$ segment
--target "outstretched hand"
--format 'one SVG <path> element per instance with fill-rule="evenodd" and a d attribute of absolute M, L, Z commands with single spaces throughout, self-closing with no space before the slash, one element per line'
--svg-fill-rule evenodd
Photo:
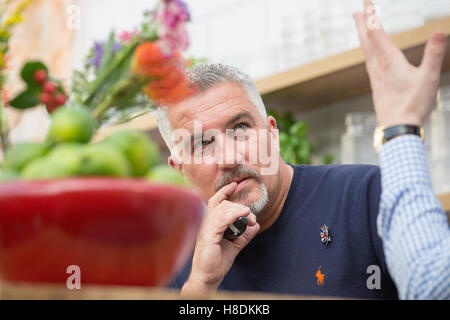
<path fill-rule="evenodd" d="M 446 50 L 446 35 L 442 32 L 436 32 L 431 35 L 426 45 L 422 62 L 420 66 L 416 67 L 410 64 L 401 51 L 387 35 L 379 23 L 374 24 L 374 7 L 371 1 L 364 0 L 364 13 L 358 12 L 354 13 L 354 18 L 356 22 L 362 49 L 366 57 L 366 65 L 371 85 L 375 110 L 377 116 L 378 124 L 386 127 L 396 125 L 405 124 L 421 126 L 435 107 L 435 102 L 439 84 L 442 64 Z"/>

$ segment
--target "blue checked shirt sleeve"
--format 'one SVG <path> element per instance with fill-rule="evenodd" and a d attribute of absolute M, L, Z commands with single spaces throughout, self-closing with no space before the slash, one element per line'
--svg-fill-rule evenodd
<path fill-rule="evenodd" d="M 377 228 L 382 241 L 387 265 L 390 273 L 396 285 L 401 299 L 450 299 L 450 231 L 446 215 L 439 201 L 433 191 L 427 166 L 423 144 L 419 137 L 412 135 L 405 135 L 391 140 L 383 145 L 379 154 L 382 184 L 382 191 L 379 214 L 377 220 Z"/>

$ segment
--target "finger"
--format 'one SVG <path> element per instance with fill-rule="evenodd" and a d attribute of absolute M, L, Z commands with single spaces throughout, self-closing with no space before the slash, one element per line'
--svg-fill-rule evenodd
<path fill-rule="evenodd" d="M 426 45 L 422 62 L 420 67 L 428 74 L 433 75 L 440 74 L 443 60 L 446 52 L 447 40 L 446 34 L 439 31 L 432 34 Z"/>
<path fill-rule="evenodd" d="M 374 47 L 372 42 L 369 38 L 368 32 L 367 21 L 368 18 L 366 13 L 356 12 L 353 15 L 357 28 L 359 38 L 362 50 L 363 50 L 367 60 L 370 61 L 374 60 L 376 51 L 380 49 Z"/>
<path fill-rule="evenodd" d="M 248 226 L 254 226 L 257 222 L 257 218 L 255 214 L 251 213 L 247 216 L 248 222 Z"/>
<path fill-rule="evenodd" d="M 237 182 L 233 182 L 229 184 L 224 186 L 214 195 L 209 199 L 208 203 L 208 207 L 215 207 L 221 202 L 229 197 L 234 191 L 237 186 Z"/>
<path fill-rule="evenodd" d="M 211 243 L 215 242 L 218 243 L 223 240 L 223 235 L 228 226 L 237 220 L 241 216 L 247 217 L 251 212 L 248 207 L 243 206 L 241 207 L 233 207 L 221 208 L 217 207 L 208 214 L 202 224 L 201 230 L 200 230 L 198 235 L 198 239 L 206 239 Z"/>
<path fill-rule="evenodd" d="M 393 55 L 402 55 L 401 51 L 397 47 L 394 43 L 389 37 L 386 33 L 382 26 L 381 21 L 377 15 L 376 8 L 372 2 L 368 0 L 364 0 L 364 6 L 363 23 L 359 22 L 365 30 L 366 40 L 368 44 L 370 50 L 372 54 L 379 56 L 391 57 Z"/>
<path fill-rule="evenodd" d="M 248 210 L 248 207 L 240 203 L 233 202 L 225 199 L 226 200 L 222 200 L 219 204 L 218 207 L 222 207 L 223 209 L 230 208 L 236 208 L 238 209 L 243 208 L 247 208 Z"/>
<path fill-rule="evenodd" d="M 244 205 L 237 203 L 235 203 L 225 200 L 221 202 L 217 208 L 222 207 L 221 210 L 226 211 L 239 211 L 244 213 L 245 214 L 241 216 L 247 216 L 248 221 L 248 225 L 254 225 L 257 221 L 256 216 L 255 214 L 251 212 L 250 208 Z"/>
<path fill-rule="evenodd" d="M 367 35 L 365 23 L 365 19 L 363 14 L 359 12 L 355 12 L 353 15 L 357 28 L 358 34 L 360 41 L 361 47 L 363 50 L 367 59 L 370 55 L 371 50 L 369 46 L 369 42 L 367 38 Z"/>
<path fill-rule="evenodd" d="M 223 234 L 230 224 L 234 223 L 238 218 L 243 217 L 247 217 L 252 213 L 248 207 L 240 207 L 238 208 L 234 207 L 224 211 L 222 210 L 218 210 L 217 215 L 211 216 L 210 215 L 209 219 L 214 221 L 212 222 L 214 230 L 219 234 Z"/>
<path fill-rule="evenodd" d="M 239 252 L 258 234 L 260 229 L 260 225 L 259 224 L 255 224 L 255 225 L 247 227 L 246 231 L 240 236 L 233 241 L 229 241 L 224 239 L 223 244 L 223 254 L 226 255 L 230 254 L 231 255 L 235 255 Z"/>

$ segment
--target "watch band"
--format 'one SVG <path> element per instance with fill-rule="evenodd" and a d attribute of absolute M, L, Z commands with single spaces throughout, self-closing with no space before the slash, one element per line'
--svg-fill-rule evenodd
<path fill-rule="evenodd" d="M 393 126 L 385 128 L 384 129 L 384 141 L 388 141 L 400 135 L 411 134 L 413 134 L 419 136 L 422 140 L 423 138 L 423 128 L 413 125 L 395 125 L 397 126 Z"/>

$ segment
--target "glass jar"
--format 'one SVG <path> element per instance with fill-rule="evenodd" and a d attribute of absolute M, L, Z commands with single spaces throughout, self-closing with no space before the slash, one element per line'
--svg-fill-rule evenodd
<path fill-rule="evenodd" d="M 281 29 L 280 39 L 281 41 L 281 58 L 283 62 L 283 70 L 288 70 L 321 58 L 323 50 L 322 50 L 320 33 L 321 13 L 320 3 L 316 1 L 303 1 L 300 3 L 296 0 L 285 0 L 278 1 L 281 8 L 281 12 L 279 16 Z"/>
<path fill-rule="evenodd" d="M 341 145 L 340 156 L 342 164 L 371 164 L 375 165 L 378 164 L 378 159 L 375 151 L 373 147 L 373 134 L 376 127 L 376 119 L 375 114 L 366 112 L 355 112 L 351 113 L 348 113 L 345 118 L 346 127 L 346 131 L 341 137 Z"/>
<path fill-rule="evenodd" d="M 438 97 L 438 104 L 436 109 L 431 116 L 431 134 L 432 174 L 433 187 L 436 194 L 441 194 L 450 192 L 450 86 L 439 89 Z"/>
<path fill-rule="evenodd" d="M 322 9 L 321 10 L 321 29 L 324 51 L 324 55 L 327 56 L 338 54 L 347 50 L 356 48 L 360 45 L 357 31 L 352 14 L 356 11 L 362 11 L 362 1 L 356 0 L 343 0 L 339 1 L 331 0 L 321 0 Z"/>

